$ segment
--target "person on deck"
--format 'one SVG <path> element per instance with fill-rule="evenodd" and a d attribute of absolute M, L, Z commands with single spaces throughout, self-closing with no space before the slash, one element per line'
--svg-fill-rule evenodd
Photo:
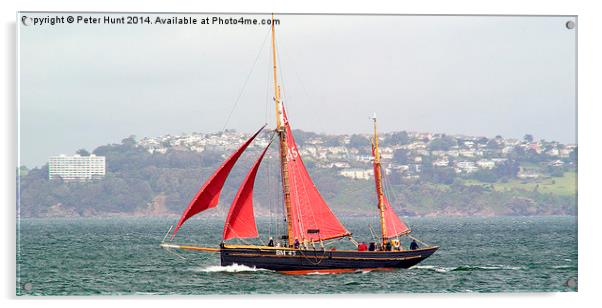
<path fill-rule="evenodd" d="M 295 249 L 299 249 L 300 245 L 300 243 L 298 239 L 295 239 L 294 243 L 294 247 Z"/>
<path fill-rule="evenodd" d="M 416 242 L 416 240 L 413 240 L 410 245 L 410 249 L 413 250 L 415 250 L 419 248 L 419 246 Z"/>
<path fill-rule="evenodd" d="M 368 250 L 371 251 L 375 251 L 376 249 L 375 243 L 374 242 L 370 242 Z"/>
<path fill-rule="evenodd" d="M 387 241 L 385 245 L 385 250 L 387 251 L 391 251 L 392 247 L 391 242 L 389 241 Z"/>
<path fill-rule="evenodd" d="M 274 241 L 272 237 L 269 237 L 269 239 L 268 246 L 270 247 L 274 247 Z"/>
<path fill-rule="evenodd" d="M 364 251 L 368 250 L 368 246 L 365 243 L 361 242 L 358 245 L 358 251 Z"/>

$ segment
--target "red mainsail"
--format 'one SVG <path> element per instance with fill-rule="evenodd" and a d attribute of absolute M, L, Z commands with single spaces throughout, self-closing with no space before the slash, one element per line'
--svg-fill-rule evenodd
<path fill-rule="evenodd" d="M 265 125 L 252 136 L 244 143 L 225 161 L 222 164 L 204 184 L 191 201 L 181 217 L 171 237 L 172 240 L 181 226 L 187 219 L 207 209 L 217 206 L 220 194 L 228 175 L 238 159 L 248 146 L 265 126 Z"/>
<path fill-rule="evenodd" d="M 293 228 L 292 233 L 295 238 L 299 240 L 323 240 L 346 236 L 350 234 L 333 213 L 323 199 L 309 175 L 305 167 L 297 148 L 287 117 L 286 112 L 283 112 L 284 125 L 286 132 L 287 152 L 287 166 L 291 206 L 290 208 Z"/>
<path fill-rule="evenodd" d="M 224 226 L 223 237 L 224 240 L 235 238 L 253 238 L 258 236 L 258 235 L 253 208 L 253 191 L 255 179 L 261 162 L 271 143 L 263 150 L 263 151 L 246 176 L 239 189 L 235 197 L 231 206 Z"/>

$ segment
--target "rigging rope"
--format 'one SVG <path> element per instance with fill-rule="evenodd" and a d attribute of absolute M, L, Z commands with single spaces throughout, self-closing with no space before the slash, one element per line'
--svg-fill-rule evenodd
<path fill-rule="evenodd" d="M 259 51 L 251 68 L 251 69 L 246 77 L 242 88 L 238 95 L 232 108 L 226 120 L 222 129 L 222 131 L 224 131 L 228 124 L 230 119 L 240 100 L 243 94 L 247 84 L 252 74 L 260 56 L 264 48 L 268 35 L 270 32 L 269 30 L 266 34 L 266 35 Z"/>
<path fill-rule="evenodd" d="M 300 85 L 304 95 L 305 95 L 308 101 L 313 101 L 314 99 L 309 94 L 302 80 L 299 76 L 298 71 L 295 67 L 295 63 L 296 63 L 292 56 L 293 52 L 286 52 L 285 55 L 287 65 L 294 73 L 297 79 L 299 85 Z M 282 46 L 285 46 L 286 44 L 284 39 L 282 39 Z M 283 85 L 284 83 L 284 78 L 282 78 L 283 80 Z M 282 70 L 281 73 L 282 75 Z"/>
<path fill-rule="evenodd" d="M 270 82 L 271 78 L 270 79 L 271 72 L 270 67 L 271 69 L 271 65 L 270 60 L 266 61 L 266 75 L 267 73 L 266 82 L 265 103 L 265 123 L 268 123 L 268 116 L 270 108 L 269 109 L 272 100 L 269 99 Z"/>
<path fill-rule="evenodd" d="M 269 220 L 268 229 L 268 235 L 269 237 L 273 237 L 272 230 L 272 221 L 273 217 L 272 212 L 272 200 L 271 195 L 272 187 L 270 183 L 271 171 L 271 167 L 272 161 L 271 156 L 268 156 L 267 169 L 267 176 L 266 178 L 268 190 L 267 198 L 268 197 Z"/>
<path fill-rule="evenodd" d="M 405 234 L 405 235 L 414 240 L 415 240 L 425 246 L 430 247 L 431 245 L 420 240 L 408 234 Z"/>
<path fill-rule="evenodd" d="M 322 255 L 320 256 L 318 256 L 317 252 L 319 251 L 314 248 L 313 253 L 313 258 L 309 259 L 311 258 L 301 249 L 299 251 L 302 256 L 303 257 L 313 265 L 319 265 L 324 259 L 325 254 L 326 256 L 327 251 L 324 249 L 320 250 L 322 251 Z M 309 249 L 306 250 L 309 251 Z"/>

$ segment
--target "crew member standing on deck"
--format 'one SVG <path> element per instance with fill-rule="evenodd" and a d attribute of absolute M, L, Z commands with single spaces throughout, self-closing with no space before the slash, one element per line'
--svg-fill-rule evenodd
<path fill-rule="evenodd" d="M 298 239 L 295 239 L 294 243 L 294 247 L 295 249 L 299 249 L 300 245 L 300 243 Z"/>
<path fill-rule="evenodd" d="M 270 247 L 274 247 L 274 242 L 272 237 L 269 237 L 269 239 L 268 246 Z"/>
<path fill-rule="evenodd" d="M 415 250 L 419 248 L 418 243 L 417 245 L 416 240 L 413 240 L 410 245 L 410 249 L 413 250 Z"/>

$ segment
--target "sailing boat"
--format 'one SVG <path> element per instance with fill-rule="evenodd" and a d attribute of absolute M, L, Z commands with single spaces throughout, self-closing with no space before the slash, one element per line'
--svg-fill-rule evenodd
<path fill-rule="evenodd" d="M 362 270 L 380 270 L 398 268 L 408 268 L 431 256 L 439 247 L 422 243 L 423 247 L 406 250 L 399 245 L 399 237 L 406 236 L 416 239 L 408 234 L 412 231 L 395 213 L 384 193 L 377 129 L 376 117 L 372 117 L 374 124 L 374 134 L 372 140 L 373 165 L 381 232 L 381 237 L 378 244 L 372 242 L 369 249 L 365 249 L 367 245 L 355 241 L 350 233 L 336 217 L 320 194 L 305 167 L 293 135 L 284 104 L 281 100 L 277 74 L 274 19 L 272 15 L 271 27 L 274 95 L 276 118 L 276 128 L 274 132 L 279 145 L 281 182 L 287 233 L 280 238 L 284 241 L 284 246 L 265 245 L 231 244 L 225 242 L 232 239 L 258 238 L 253 208 L 253 197 L 254 181 L 261 163 L 272 142 L 263 150 L 247 174 L 236 194 L 228 213 L 223 230 L 223 239 L 219 247 L 205 247 L 194 245 L 182 245 L 173 243 L 174 237 L 186 220 L 203 211 L 218 206 L 221 191 L 230 172 L 241 155 L 265 127 L 261 128 L 228 157 L 199 190 L 183 213 L 171 235 L 169 241 L 165 241 L 172 229 L 168 231 L 160 246 L 166 249 L 177 249 L 220 253 L 222 266 L 237 264 L 253 267 L 273 270 L 289 274 L 301 274 L 317 272 L 335 273 Z M 326 249 L 325 245 L 328 241 L 347 238 L 359 248 L 355 250 L 342 250 Z"/>

